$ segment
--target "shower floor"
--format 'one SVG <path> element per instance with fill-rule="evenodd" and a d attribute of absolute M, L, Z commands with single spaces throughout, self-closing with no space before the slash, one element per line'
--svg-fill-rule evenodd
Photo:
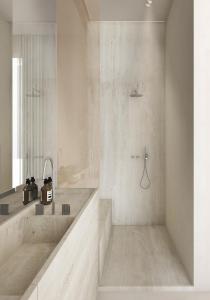
<path fill-rule="evenodd" d="M 164 226 L 113 226 L 110 242 L 106 257 L 100 286 L 105 287 L 130 287 L 134 286 L 143 287 L 153 286 L 151 287 L 165 286 L 169 287 L 182 286 L 191 286 L 190 282 L 171 242 L 166 229 Z"/>

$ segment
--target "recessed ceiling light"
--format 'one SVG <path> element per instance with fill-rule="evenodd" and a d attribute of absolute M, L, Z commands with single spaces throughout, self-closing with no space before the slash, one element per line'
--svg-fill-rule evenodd
<path fill-rule="evenodd" d="M 153 2 L 152 0 L 146 0 L 145 5 L 145 6 L 149 8 L 149 6 L 150 8 Z"/>

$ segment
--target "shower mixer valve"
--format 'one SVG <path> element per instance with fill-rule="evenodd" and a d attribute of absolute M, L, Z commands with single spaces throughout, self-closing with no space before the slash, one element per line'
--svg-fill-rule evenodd
<path fill-rule="evenodd" d="M 131 158 L 134 159 L 139 159 L 140 157 L 140 155 L 131 155 Z"/>
<path fill-rule="evenodd" d="M 149 158 L 149 154 L 147 153 L 145 153 L 144 158 L 146 160 L 150 159 Z"/>

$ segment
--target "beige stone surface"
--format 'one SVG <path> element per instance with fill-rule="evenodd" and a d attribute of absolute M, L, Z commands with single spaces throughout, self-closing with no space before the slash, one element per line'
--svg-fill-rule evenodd
<path fill-rule="evenodd" d="M 167 232 L 164 226 L 113 226 L 113 231 L 104 266 L 104 269 L 100 285 L 104 287 L 136 287 L 155 287 L 160 286 L 165 287 L 169 286 L 176 287 L 182 287 L 190 286 L 190 282 L 171 242 Z"/>
<path fill-rule="evenodd" d="M 0 200 L 0 204 L 9 204 L 9 214 L 8 216 L 4 216 L 0 215 L 0 224 L 5 220 L 9 218 L 17 213 L 23 209 L 24 209 L 23 202 L 22 204 L 23 199 L 23 195 L 22 192 L 18 192 L 10 195 L 1 199 Z"/>
<path fill-rule="evenodd" d="M 166 193 L 166 224 L 170 235 L 176 247 L 180 257 L 191 279 L 194 279 L 194 215 L 194 185 L 193 162 L 194 152 L 193 148 L 194 130 L 193 119 L 194 115 L 193 74 L 193 1 L 189 0 L 183 1 L 174 1 L 172 7 L 167 24 L 166 39 L 166 103 L 165 125 L 166 133 L 166 150 L 165 154 L 166 166 L 166 181 L 165 185 Z"/>
<path fill-rule="evenodd" d="M 118 22 L 101 22 L 101 29 L 101 145 L 100 192 L 100 198 L 113 199 L 113 224 L 118 225 L 132 225 L 163 224 L 165 219 L 164 152 L 164 83 L 165 23 Z M 149 154 L 148 171 L 151 181 L 151 188 L 147 190 L 140 189 L 140 184 L 144 163 L 143 157 L 145 152 L 145 145 Z M 138 89 L 138 92 L 144 96 L 140 98 L 129 98 L 134 89 Z M 132 159 L 133 155 L 139 158 Z"/>
<path fill-rule="evenodd" d="M 17 295 L 22 296 L 22 299 L 47 299 L 43 294 L 51 296 L 49 287 L 46 289 L 49 283 L 53 295 L 58 295 L 63 291 L 62 298 L 68 297 L 69 293 L 78 293 L 80 290 L 66 289 L 65 285 L 69 278 L 75 280 L 75 284 L 82 282 L 77 280 L 77 275 L 82 276 L 84 267 L 89 261 L 90 252 L 86 252 L 86 247 L 91 247 L 90 251 L 94 256 L 88 268 L 90 273 L 91 283 L 84 281 L 84 287 L 88 288 L 90 283 L 92 286 L 89 299 L 92 300 L 94 294 L 96 298 L 98 269 L 98 195 L 90 189 L 81 190 L 58 190 L 56 196 L 57 204 L 68 203 L 72 206 L 72 211 L 70 216 L 53 215 L 35 216 L 35 202 L 10 218 L 0 226 L 0 234 L 1 238 L 0 251 L 0 297 L 7 294 L 8 296 Z M 71 277 L 71 262 L 76 264 L 74 268 L 73 277 Z M 57 282 L 63 284 L 60 290 Z M 81 219 L 84 213 L 84 225 Z M 59 276 L 60 271 L 61 281 L 57 280 Z M 90 234 L 90 240 L 86 239 Z M 81 234 L 81 241 L 79 237 Z"/>
<path fill-rule="evenodd" d="M 173 292 L 157 291 L 153 292 L 143 291 L 145 292 L 139 291 L 141 292 L 135 291 L 110 291 L 112 292 L 103 293 L 99 293 L 98 298 L 98 300 L 137 300 L 141 299 L 148 300 L 209 300 L 210 298 L 210 293 L 206 292 L 179 292 L 181 291 L 175 292 L 171 291 Z"/>
<path fill-rule="evenodd" d="M 0 268 L 0 295 L 22 295 L 31 283 L 33 279 L 41 268 L 51 252 L 55 247 L 57 243 L 23 243 L 19 248 L 15 250 L 14 254 L 7 260 L 5 262 Z"/>
<path fill-rule="evenodd" d="M 99 158 L 98 154 L 99 144 L 97 145 L 99 138 L 99 122 L 97 121 L 99 117 L 98 109 L 99 101 L 99 94 L 97 86 L 97 81 L 99 81 L 99 48 L 95 47 L 98 41 L 98 34 L 88 22 L 88 16 L 81 1 L 69 0 L 71 1 L 57 0 L 57 7 L 58 48 L 58 95 L 57 99 L 58 119 L 57 141 L 58 155 L 58 185 L 61 187 L 98 187 Z"/>
<path fill-rule="evenodd" d="M 98 282 L 98 232 L 99 225 L 98 224 L 98 194 L 96 191 L 90 198 L 74 221 L 71 227 L 69 228 L 54 254 L 53 258 L 48 262 L 35 279 L 38 286 L 38 299 L 43 300 L 48 298 L 52 300 L 63 299 L 69 299 L 94 300 L 96 297 Z"/>
<path fill-rule="evenodd" d="M 108 199 L 100 199 L 99 212 L 99 233 L 100 231 L 99 240 L 99 280 L 102 276 L 103 269 L 104 267 L 104 263 L 110 239 L 112 228 L 112 200 Z"/>

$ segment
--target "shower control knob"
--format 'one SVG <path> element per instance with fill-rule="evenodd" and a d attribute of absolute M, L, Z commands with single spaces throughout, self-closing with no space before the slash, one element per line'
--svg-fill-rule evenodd
<path fill-rule="evenodd" d="M 149 156 L 146 152 L 144 159 L 145 157 L 145 160 L 149 159 Z"/>
<path fill-rule="evenodd" d="M 140 157 L 140 155 L 131 155 L 131 159 L 139 159 Z"/>

